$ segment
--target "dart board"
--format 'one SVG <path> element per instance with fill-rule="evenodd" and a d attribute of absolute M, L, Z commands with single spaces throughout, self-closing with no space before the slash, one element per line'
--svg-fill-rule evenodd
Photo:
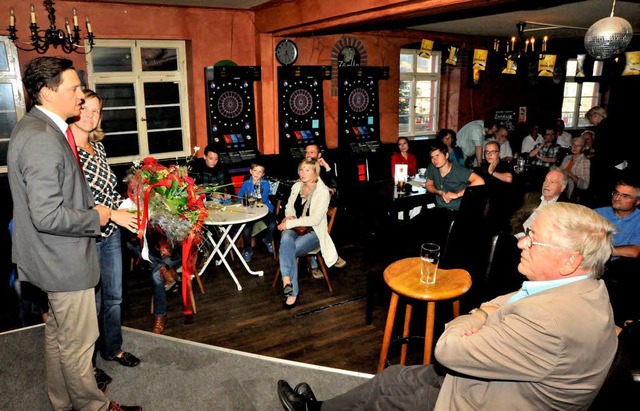
<path fill-rule="evenodd" d="M 338 125 L 338 137 L 340 142 L 345 142 L 353 153 L 364 153 L 377 151 L 380 147 L 379 104 L 378 83 L 379 79 L 388 78 L 388 67 L 340 67 L 338 74 L 338 108 L 339 112 Z"/>
<path fill-rule="evenodd" d="M 309 144 L 317 144 L 322 148 L 325 143 L 323 85 L 323 81 L 331 78 L 331 66 L 283 66 L 278 68 L 278 101 L 279 123 L 280 149 L 282 153 L 289 152 L 293 158 L 304 158 L 304 148 Z"/>
<path fill-rule="evenodd" d="M 246 66 L 213 66 L 205 69 L 205 73 L 207 94 L 208 142 L 214 146 L 218 152 L 222 162 L 226 164 L 236 163 L 253 158 L 258 154 L 257 149 L 256 122 L 254 90 L 254 81 L 260 80 L 260 67 Z"/>

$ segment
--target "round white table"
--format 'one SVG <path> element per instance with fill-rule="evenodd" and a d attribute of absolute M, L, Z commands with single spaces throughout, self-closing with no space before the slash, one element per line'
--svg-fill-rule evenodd
<path fill-rule="evenodd" d="M 216 241 L 208 230 L 206 236 L 213 246 L 213 250 L 205 262 L 198 275 L 202 275 L 215 255 L 219 255 L 221 263 L 224 265 L 237 286 L 238 290 L 243 290 L 233 270 L 229 264 L 226 258 L 231 250 L 236 254 L 248 273 L 252 275 L 263 276 L 264 272 L 251 270 L 235 243 L 245 227 L 246 223 L 259 220 L 268 214 L 268 207 L 264 205 L 259 205 L 252 207 L 245 207 L 238 203 L 222 204 L 216 201 L 206 203 L 209 214 L 204 223 L 207 225 L 220 227 L 220 238 Z M 232 233 L 233 226 L 238 226 L 238 229 Z M 223 249 L 225 241 L 229 244 Z"/>

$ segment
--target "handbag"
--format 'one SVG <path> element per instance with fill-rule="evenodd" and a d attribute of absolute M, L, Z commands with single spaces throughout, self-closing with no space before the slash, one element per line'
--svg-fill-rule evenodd
<path fill-rule="evenodd" d="M 314 229 L 310 226 L 296 226 L 298 227 L 293 227 L 292 230 L 295 231 L 298 236 L 302 236 L 312 231 Z"/>

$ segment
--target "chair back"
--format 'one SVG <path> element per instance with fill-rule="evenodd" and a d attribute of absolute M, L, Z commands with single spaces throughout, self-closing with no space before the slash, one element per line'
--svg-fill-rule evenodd
<path fill-rule="evenodd" d="M 483 288 L 487 299 L 500 295 L 515 291 L 520 288 L 521 284 L 526 278 L 518 272 L 518 267 L 520 260 L 520 250 L 517 245 L 518 241 L 514 236 L 508 233 L 498 233 L 492 237 L 486 268 Z"/>

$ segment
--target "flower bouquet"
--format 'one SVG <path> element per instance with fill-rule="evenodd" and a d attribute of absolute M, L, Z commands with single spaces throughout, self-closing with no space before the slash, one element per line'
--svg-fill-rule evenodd
<path fill-rule="evenodd" d="M 191 282 L 191 277 L 194 273 L 202 292 L 202 285 L 195 269 L 199 245 L 203 238 L 203 224 L 208 212 L 204 204 L 205 194 L 188 175 L 188 166 L 173 165 L 166 167 L 160 164 L 152 157 L 147 157 L 139 164 L 134 164 L 125 180 L 128 184 L 128 197 L 137 205 L 138 219 L 138 237 L 143 244 L 147 228 L 155 234 L 149 238 L 163 238 L 153 247 L 159 251 L 160 257 L 167 253 L 166 248 L 174 252 L 180 245 L 182 253 L 182 291 L 184 314 L 189 316 L 195 312 L 195 304 Z"/>

